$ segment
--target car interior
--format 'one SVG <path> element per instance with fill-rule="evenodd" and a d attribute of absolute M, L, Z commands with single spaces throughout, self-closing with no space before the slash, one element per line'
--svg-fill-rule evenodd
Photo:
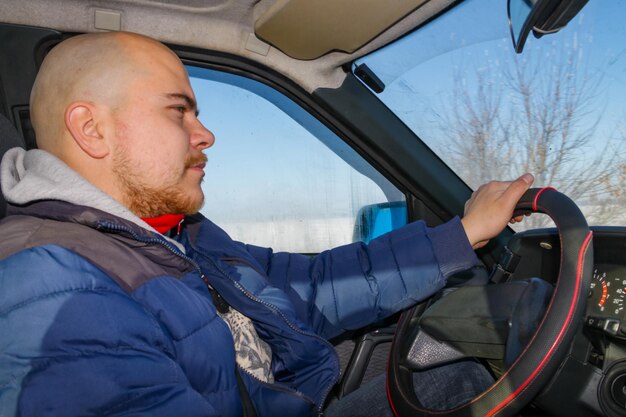
<path fill-rule="evenodd" d="M 241 240 L 248 239 L 251 221 L 239 223 L 235 213 L 219 208 L 239 204 L 241 210 L 272 213 L 254 220 L 265 235 L 277 217 L 275 240 L 253 243 L 313 255 L 335 245 L 373 237 L 411 221 L 421 220 L 434 227 L 463 214 L 464 204 L 474 189 L 419 133 L 376 94 L 392 88 L 388 77 L 399 64 L 392 62 L 380 71 L 362 60 L 389 45 L 407 42 L 411 35 L 460 10 L 468 10 L 479 1 L 421 0 L 386 2 L 367 0 L 3 0 L 0 4 L 0 154 L 13 147 L 36 148 L 36 138 L 29 119 L 29 94 L 41 62 L 56 43 L 80 33 L 126 30 L 150 36 L 168 45 L 187 67 L 209 130 L 232 99 L 235 112 L 252 93 L 282 112 L 334 158 L 351 168 L 344 181 L 355 185 L 363 175 L 376 191 L 360 189 L 346 197 L 349 217 L 344 238 L 322 238 L 319 244 L 289 246 L 293 236 L 282 232 L 298 226 L 297 235 L 316 235 L 318 207 L 329 209 L 328 219 L 339 217 L 330 202 L 347 193 L 338 185 L 328 192 L 334 180 L 319 179 L 313 186 L 298 177 L 314 177 L 331 166 L 315 156 L 316 148 L 310 145 L 299 174 L 278 173 L 295 181 L 284 197 L 273 197 L 238 188 L 239 174 L 230 174 L 217 157 L 207 182 L 215 175 L 233 177 L 228 192 L 212 191 L 222 197 L 204 214 L 233 226 L 224 228 Z M 354 329 L 333 341 L 342 362 L 342 375 L 330 401 L 340 399 L 377 375 L 387 372 L 390 399 L 398 416 L 479 415 L 546 417 L 626 416 L 626 276 L 625 159 L 623 152 L 612 155 L 621 171 L 612 170 L 611 181 L 621 193 L 611 203 L 620 211 L 609 223 L 590 222 L 580 201 L 548 188 L 554 184 L 540 183 L 518 205 L 518 214 L 545 213 L 555 221 L 551 226 L 522 230 L 508 228 L 478 252 L 480 266 L 450 278 L 446 289 L 411 309 L 364 329 Z M 410 393 L 410 373 L 467 357 L 478 358 L 498 380 L 492 388 L 466 407 L 440 412 L 423 409 Z M 536 22 L 511 27 L 514 39 L 502 47 L 523 57 L 538 41 L 550 42 L 547 34 L 558 31 L 587 9 L 586 1 L 509 1 L 509 12 L 502 1 L 502 25 L 515 21 L 516 4 L 525 3 Z M 267 164 L 280 166 L 281 142 L 266 142 L 253 157 Z M 427 57 L 442 39 L 463 36 L 456 32 L 440 33 L 432 30 L 414 54 Z M 242 115 L 236 123 L 268 128 L 268 136 L 286 137 L 278 123 Z M 217 133 L 216 156 L 220 140 L 233 143 L 234 161 L 241 162 L 244 143 Z M 218 84 L 229 88 L 210 105 L 199 94 L 207 90 L 208 100 Z M 292 220 L 293 209 L 308 206 L 306 217 Z M 267 179 L 256 188 L 275 186 L 281 181 Z M 6 201 L 0 196 L 0 217 L 5 217 Z M 491 16 L 479 15 L 474 23 L 479 27 Z M 341 228 L 328 220 L 328 234 Z M 234 124 L 232 116 L 223 124 Z M 242 171 L 241 165 L 227 168 Z"/>

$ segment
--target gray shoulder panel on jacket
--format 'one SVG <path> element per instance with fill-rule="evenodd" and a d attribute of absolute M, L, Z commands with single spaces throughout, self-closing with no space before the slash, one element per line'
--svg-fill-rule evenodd
<path fill-rule="evenodd" d="M 26 216 L 15 215 L 4 219 L 0 224 L 0 234 L 2 241 L 0 248 L 0 261 L 23 250 L 46 245 L 57 245 L 77 253 L 105 272 L 127 292 L 131 292 L 154 277 L 167 275 L 177 277 L 193 270 L 193 266 L 164 247 L 143 243 L 120 235 L 104 233 L 84 225 Z"/>

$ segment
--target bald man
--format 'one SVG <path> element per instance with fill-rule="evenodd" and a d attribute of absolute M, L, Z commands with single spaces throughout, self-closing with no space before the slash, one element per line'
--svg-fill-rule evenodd
<path fill-rule="evenodd" d="M 39 150 L 12 149 L 4 156 L 0 169 L 1 189 L 9 203 L 7 218 L 0 223 L 0 235 L 4 238 L 0 253 L 0 415 L 77 415 L 221 416 L 260 415 L 310 416 L 320 413 L 339 374 L 338 358 L 327 339 L 377 321 L 427 297 L 443 287 L 448 276 L 478 263 L 474 251 L 501 231 L 511 219 L 514 204 L 533 181 L 528 173 L 512 182 L 492 182 L 480 188 L 467 203 L 465 216 L 432 229 L 418 221 L 365 244 L 355 243 L 311 257 L 279 253 L 233 241 L 221 229 L 197 213 L 204 201 L 201 185 L 206 158 L 202 152 L 213 144 L 214 136 L 198 121 L 195 97 L 183 64 L 171 50 L 147 37 L 127 33 L 78 35 L 57 45 L 44 60 L 31 94 L 31 112 Z M 485 386 L 478 382 L 467 395 L 479 393 Z"/>
<path fill-rule="evenodd" d="M 38 147 L 58 157 L 82 177 L 140 217 L 151 217 L 166 213 L 194 214 L 202 206 L 203 196 L 199 186 L 206 158 L 201 151 L 213 144 L 214 136 L 197 120 L 195 98 L 183 65 L 173 52 L 157 42 L 138 35 L 106 34 L 99 36 L 80 36 L 64 42 L 55 48 L 44 62 L 32 90 L 31 101 L 32 122 L 36 131 Z M 169 140 L 159 140 L 160 136 Z"/>

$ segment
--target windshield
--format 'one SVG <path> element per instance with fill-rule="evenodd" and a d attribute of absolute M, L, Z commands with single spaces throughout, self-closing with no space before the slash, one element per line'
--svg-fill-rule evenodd
<path fill-rule="evenodd" d="M 535 187 L 552 186 L 570 196 L 580 206 L 591 225 L 626 225 L 626 86 L 626 26 L 621 22 L 626 14 L 626 1 L 592 1 L 559 33 L 538 39 L 529 36 L 523 54 L 519 55 L 513 51 L 505 1 L 466 0 L 430 23 L 397 41 L 357 61 L 355 66 L 365 63 L 385 83 L 385 90 L 377 96 L 392 110 L 473 189 L 490 180 L 514 178 L 527 171 L 535 174 Z M 525 228 L 545 225 L 545 218 L 535 216 L 520 226 Z"/>

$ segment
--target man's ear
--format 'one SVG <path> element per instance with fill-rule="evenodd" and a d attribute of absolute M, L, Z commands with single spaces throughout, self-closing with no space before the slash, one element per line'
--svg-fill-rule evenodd
<path fill-rule="evenodd" d="M 92 103 L 86 102 L 73 102 L 66 108 L 65 115 L 65 123 L 68 130 L 79 147 L 86 153 L 94 158 L 100 159 L 106 156 L 109 152 L 109 147 L 107 142 L 101 133 L 98 124 L 96 107 Z"/>

